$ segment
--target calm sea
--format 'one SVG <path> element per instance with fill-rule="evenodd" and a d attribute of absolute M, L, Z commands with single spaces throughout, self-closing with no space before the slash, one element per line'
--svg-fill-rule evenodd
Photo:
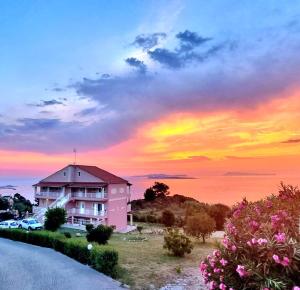
<path fill-rule="evenodd" d="M 275 175 L 277 176 L 207 176 L 197 179 L 163 179 L 158 181 L 168 184 L 172 194 L 182 194 L 196 199 L 203 202 L 212 203 L 222 203 L 231 205 L 239 201 L 244 197 L 251 201 L 257 200 L 264 197 L 269 194 L 278 192 L 278 188 L 282 180 L 285 184 L 300 185 L 300 177 L 285 177 Z M 11 180 L 5 180 L 1 179 L 1 185 L 11 184 L 18 186 L 16 191 L 8 190 L 0 190 L 0 194 L 4 194 L 18 192 L 30 199 L 33 200 L 33 190 L 31 186 L 36 180 L 23 180 L 22 184 L 18 184 L 15 180 L 12 184 Z M 136 178 L 128 178 L 133 185 L 132 190 L 132 198 L 134 199 L 141 198 L 145 189 L 153 184 L 155 180 L 134 177 Z"/>

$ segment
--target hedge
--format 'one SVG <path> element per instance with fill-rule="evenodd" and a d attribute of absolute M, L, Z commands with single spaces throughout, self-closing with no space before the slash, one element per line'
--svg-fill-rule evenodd
<path fill-rule="evenodd" d="M 76 260 L 81 263 L 90 265 L 91 266 L 98 271 L 111 276 L 111 277 L 115 277 L 117 274 L 118 256 L 118 252 L 109 246 L 101 246 L 94 244 L 92 250 L 87 250 L 88 242 L 75 238 L 66 238 L 63 234 L 44 231 L 27 232 L 19 229 L 0 229 L 0 237 L 44 247 L 51 248 Z"/>

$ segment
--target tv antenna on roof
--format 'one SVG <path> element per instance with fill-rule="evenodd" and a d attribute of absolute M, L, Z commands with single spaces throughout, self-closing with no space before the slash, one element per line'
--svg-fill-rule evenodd
<path fill-rule="evenodd" d="M 77 149 L 75 148 L 73 149 L 74 157 L 74 163 L 72 164 L 76 165 L 77 157 Z"/>

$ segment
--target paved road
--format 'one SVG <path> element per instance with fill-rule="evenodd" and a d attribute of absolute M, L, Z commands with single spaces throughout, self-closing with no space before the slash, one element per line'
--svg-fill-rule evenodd
<path fill-rule="evenodd" d="M 0 290 L 95 290 L 114 290 L 125 289 L 120 287 L 120 283 L 96 271 L 85 265 L 81 264 L 74 260 L 51 249 L 39 247 L 27 244 L 0 238 Z"/>

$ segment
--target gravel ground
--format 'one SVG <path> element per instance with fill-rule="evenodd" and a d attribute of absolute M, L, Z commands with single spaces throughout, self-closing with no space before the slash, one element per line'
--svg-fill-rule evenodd
<path fill-rule="evenodd" d="M 198 267 L 197 269 L 194 268 L 188 268 L 187 270 L 186 268 L 181 278 L 161 288 L 160 290 L 208 290 L 208 288 L 205 284 Z"/>
<path fill-rule="evenodd" d="M 74 260 L 51 249 L 39 247 L 23 243 L 0 238 L 0 290 L 89 290 L 114 290 L 123 289 L 118 282 L 98 272 L 93 269 Z"/>

